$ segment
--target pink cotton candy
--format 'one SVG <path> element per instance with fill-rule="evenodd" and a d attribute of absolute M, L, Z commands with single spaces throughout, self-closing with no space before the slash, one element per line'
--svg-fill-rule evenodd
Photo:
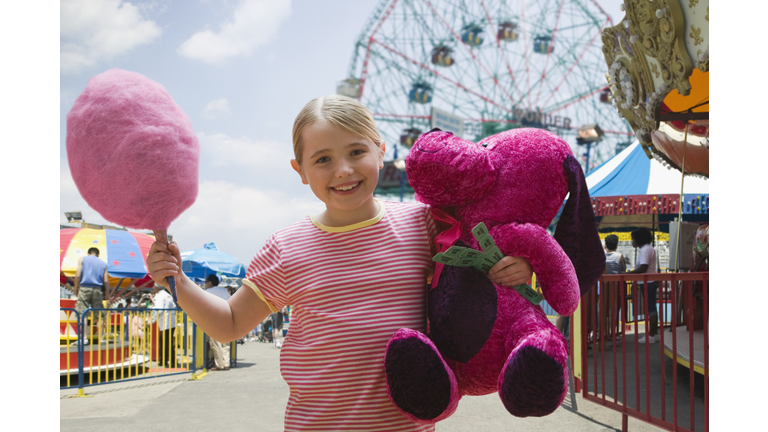
<path fill-rule="evenodd" d="M 167 230 L 172 221 L 195 202 L 198 189 L 198 172 L 199 144 L 188 117 L 174 101 L 163 86 L 138 73 L 115 69 L 111 69 L 91 78 L 82 94 L 77 98 L 67 117 L 66 147 L 71 174 L 80 193 L 87 203 L 108 221 L 133 229 Z"/>

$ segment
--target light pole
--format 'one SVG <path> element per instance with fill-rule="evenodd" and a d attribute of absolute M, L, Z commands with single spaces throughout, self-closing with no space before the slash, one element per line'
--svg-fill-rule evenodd
<path fill-rule="evenodd" d="M 582 125 L 577 131 L 578 135 L 576 140 L 578 145 L 582 145 L 586 146 L 585 176 L 589 171 L 589 161 L 591 144 L 600 141 L 604 135 L 604 133 L 597 123 Z"/>
<path fill-rule="evenodd" d="M 397 144 L 394 147 L 394 159 L 393 164 L 399 172 L 400 190 L 400 202 L 403 202 L 404 195 L 405 173 L 405 158 L 398 158 L 398 153 Z"/>

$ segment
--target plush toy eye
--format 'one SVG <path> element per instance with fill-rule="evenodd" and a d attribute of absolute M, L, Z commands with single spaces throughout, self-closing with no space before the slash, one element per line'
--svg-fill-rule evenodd
<path fill-rule="evenodd" d="M 481 144 L 484 148 L 488 146 L 488 144 L 490 143 L 486 142 Z"/>

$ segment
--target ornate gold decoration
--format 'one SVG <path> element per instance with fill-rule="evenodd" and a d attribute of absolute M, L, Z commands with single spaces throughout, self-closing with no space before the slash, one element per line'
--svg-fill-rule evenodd
<path fill-rule="evenodd" d="M 691 32 L 689 35 L 693 40 L 694 38 L 694 45 L 696 46 L 700 45 L 703 41 L 703 39 L 700 35 L 701 33 L 701 29 L 696 27 L 692 25 L 691 28 Z"/>
<path fill-rule="evenodd" d="M 685 46 L 686 28 L 681 2 L 677 0 L 624 0 L 623 6 L 626 16 L 618 25 L 604 30 L 602 36 L 604 57 L 609 68 L 607 78 L 612 94 L 612 102 L 622 117 L 628 121 L 649 157 L 667 158 L 654 150 L 650 135 L 656 128 L 656 115 L 663 98 L 674 88 L 682 95 L 689 95 L 691 87 L 689 78 L 693 70 L 693 63 Z M 690 36 L 697 45 L 702 44 L 701 29 L 691 26 Z M 708 49 L 699 55 L 698 67 L 708 69 Z M 689 8 L 699 4 L 699 0 L 688 0 Z M 698 8 L 708 5 L 706 1 Z"/>
<path fill-rule="evenodd" d="M 699 49 L 697 54 L 698 60 L 698 69 L 702 72 L 707 72 L 709 69 L 709 63 L 708 50 L 704 52 L 703 52 Z"/>
<path fill-rule="evenodd" d="M 707 7 L 707 11 L 705 16 L 705 20 L 708 21 L 709 21 L 709 7 Z"/>
<path fill-rule="evenodd" d="M 657 78 L 658 78 L 660 74 L 659 73 L 656 63 L 650 63 L 650 68 L 656 77 Z"/>

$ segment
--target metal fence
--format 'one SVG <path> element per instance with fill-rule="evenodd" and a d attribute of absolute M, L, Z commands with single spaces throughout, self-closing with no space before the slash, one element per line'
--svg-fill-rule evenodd
<path fill-rule="evenodd" d="M 584 398 L 622 413 L 622 430 L 627 431 L 628 415 L 671 431 L 709 431 L 709 307 L 708 272 L 630 275 L 603 275 L 598 285 L 583 296 L 579 308 L 571 321 L 571 340 L 576 391 L 582 391 Z M 651 318 L 652 305 L 644 300 L 649 298 L 649 284 L 653 282 L 658 282 L 658 293 L 656 297 L 657 320 Z M 658 322 L 658 341 L 643 344 L 642 339 L 647 337 L 654 320 Z"/>
<path fill-rule="evenodd" d="M 192 373 L 193 379 L 198 376 L 197 371 L 205 371 L 209 356 L 203 333 L 181 309 L 88 309 L 81 315 L 72 308 L 60 308 L 60 373 L 61 379 L 60 388 L 78 387 L 82 396 L 84 387 L 119 381 L 143 379 L 176 374 Z M 230 364 L 236 363 L 236 343 L 232 342 L 230 352 Z"/>

